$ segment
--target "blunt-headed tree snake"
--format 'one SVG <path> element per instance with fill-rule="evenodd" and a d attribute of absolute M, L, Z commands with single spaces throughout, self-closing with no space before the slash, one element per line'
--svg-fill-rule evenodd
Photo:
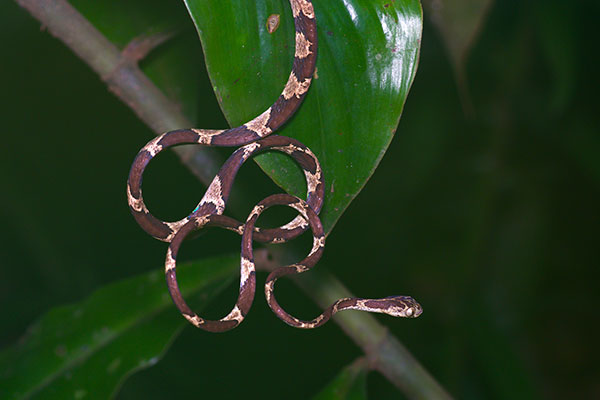
<path fill-rule="evenodd" d="M 317 31 L 315 14 L 311 0 L 290 0 L 295 29 L 295 51 L 292 70 L 282 92 L 273 105 L 249 122 L 234 128 L 223 130 L 184 129 L 167 132 L 153 139 L 140 150 L 132 164 L 127 183 L 127 194 L 130 210 L 141 228 L 157 239 L 169 243 L 165 264 L 165 271 L 168 289 L 175 304 L 185 318 L 199 328 L 214 332 L 223 332 L 234 328 L 242 322 L 251 307 L 255 293 L 256 283 L 253 242 L 276 243 L 287 242 L 309 229 L 313 232 L 313 245 L 308 256 L 299 263 L 277 268 L 270 273 L 265 283 L 265 293 L 268 304 L 276 315 L 289 325 L 300 328 L 313 328 L 323 325 L 337 312 L 350 309 L 388 314 L 399 317 L 418 317 L 422 312 L 422 307 L 409 296 L 392 296 L 380 299 L 345 298 L 338 300 L 312 321 L 299 320 L 285 311 L 275 299 L 274 286 L 277 279 L 286 275 L 302 273 L 315 265 L 323 253 L 325 242 L 325 235 L 318 215 L 323 205 L 324 193 L 323 172 L 316 156 L 305 146 L 293 138 L 271 135 L 295 113 L 309 89 L 315 68 L 317 52 Z M 187 305 L 179 289 L 176 276 L 176 258 L 182 242 L 189 234 L 208 226 L 215 226 L 234 231 L 242 235 L 239 294 L 236 304 L 229 314 L 219 320 L 208 320 L 200 317 Z M 168 223 L 153 216 L 145 205 L 142 194 L 143 173 L 150 160 L 163 150 L 181 144 L 239 147 L 222 166 L 196 207 L 189 215 L 178 221 Z M 278 194 L 267 197 L 256 205 L 244 223 L 223 215 L 233 182 L 240 167 L 248 158 L 267 151 L 277 151 L 288 155 L 300 166 L 306 178 L 307 196 L 305 200 L 288 194 Z M 292 207 L 299 215 L 290 222 L 277 228 L 261 229 L 254 225 L 263 211 L 275 205 Z"/>

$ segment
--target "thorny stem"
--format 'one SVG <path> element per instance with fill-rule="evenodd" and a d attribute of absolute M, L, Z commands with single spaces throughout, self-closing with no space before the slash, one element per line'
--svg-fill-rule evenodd
<path fill-rule="evenodd" d="M 139 55 L 129 47 L 122 52 L 106 38 L 65 0 L 14 0 L 21 6 L 26 9 L 47 28 L 50 33 L 62 41 L 92 68 L 107 84 L 110 90 L 125 103 L 156 133 L 191 126 L 191 122 L 183 115 L 177 106 L 165 96 L 137 66 Z M 394 336 L 370 314 L 348 311 L 333 317 L 342 329 L 365 352 L 368 362 L 412 399 L 450 399 L 449 395 Z M 318 270 L 293 279 L 317 304 L 324 308 L 341 297 L 354 297 L 333 275 Z M 203 183 L 208 185 L 223 161 L 205 151 L 183 147 L 175 149 L 182 160 L 199 179 Z M 272 249 L 270 253 L 280 266 L 290 256 Z M 257 263 L 264 268 L 272 268 L 272 261 L 268 261 L 267 252 L 260 252 L 261 256 Z"/>

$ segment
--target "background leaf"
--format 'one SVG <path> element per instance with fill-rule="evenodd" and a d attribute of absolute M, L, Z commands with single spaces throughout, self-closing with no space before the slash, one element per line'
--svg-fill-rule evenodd
<path fill-rule="evenodd" d="M 313 400 L 367 400 L 366 379 L 368 370 L 366 360 L 360 359 L 342 370 L 323 390 L 313 397 Z"/>
<path fill-rule="evenodd" d="M 149 273 L 109 285 L 95 292 L 87 299 L 79 303 L 53 309 L 32 326 L 18 345 L 8 349 L 0 354 L 0 398 L 52 398 L 99 399 L 111 397 L 126 377 L 136 371 L 156 364 L 183 326 L 187 324 L 173 305 L 165 284 L 163 271 L 157 270 Z M 195 306 L 199 308 L 206 306 L 211 299 L 231 282 L 239 262 L 239 256 L 222 256 L 179 267 L 180 287 L 185 298 L 196 298 Z"/>
<path fill-rule="evenodd" d="M 465 69 L 471 48 L 476 43 L 488 13 L 494 1 L 490 0 L 423 0 L 426 11 L 426 14 L 438 30 L 441 39 L 445 45 L 446 50 L 454 69 L 454 73 L 464 113 L 472 118 L 474 110 Z"/>
<path fill-rule="evenodd" d="M 278 133 L 296 138 L 311 148 L 319 158 L 325 174 L 326 198 L 321 217 L 326 232 L 330 232 L 337 220 L 373 173 L 395 133 L 403 106 L 416 71 L 422 26 L 420 3 L 415 0 L 388 1 L 380 0 L 333 0 L 326 3 L 315 2 L 319 42 L 316 76 L 303 104 L 292 120 Z M 256 2 L 236 2 L 185 0 L 197 28 L 203 45 L 207 67 L 218 100 L 229 123 L 237 126 L 251 119 L 269 107 L 281 92 L 290 72 L 294 49 L 293 21 L 289 4 L 287 0 L 271 0 Z M 275 182 L 291 193 L 302 195 L 306 189 L 298 167 L 284 155 L 268 154 L 257 157 L 258 164 Z M 279 14 L 281 21 L 278 29 L 270 35 L 265 24 L 270 14 Z"/>
<path fill-rule="evenodd" d="M 480 32 L 484 24 L 485 18 L 494 0 L 424 0 L 423 2 L 427 11 L 427 15 L 439 31 L 442 40 L 445 44 L 449 55 L 457 71 L 464 73 L 463 69 L 471 47 L 477 41 L 477 36 Z"/>

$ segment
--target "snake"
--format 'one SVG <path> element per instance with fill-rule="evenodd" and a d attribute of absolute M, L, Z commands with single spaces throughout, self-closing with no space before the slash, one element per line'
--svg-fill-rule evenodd
<path fill-rule="evenodd" d="M 180 129 L 163 133 L 146 144 L 134 158 L 127 181 L 127 198 L 131 213 L 141 228 L 154 238 L 169 243 L 165 263 L 165 273 L 168 290 L 174 303 L 184 317 L 196 327 L 212 332 L 223 332 L 237 327 L 244 319 L 252 305 L 256 289 L 256 269 L 253 252 L 253 242 L 282 243 L 290 241 L 309 229 L 313 236 L 313 246 L 308 256 L 299 263 L 276 268 L 268 275 L 265 285 L 265 295 L 269 306 L 278 317 L 290 326 L 308 329 L 323 325 L 337 312 L 350 309 L 410 318 L 418 317 L 423 309 L 411 296 L 391 296 L 380 299 L 346 298 L 338 300 L 312 321 L 305 321 L 295 318 L 284 310 L 275 299 L 274 288 L 278 278 L 311 270 L 320 259 L 325 245 L 325 236 L 319 215 L 324 203 L 324 185 L 323 172 L 317 156 L 305 145 L 293 138 L 273 134 L 295 114 L 309 89 L 315 72 L 317 51 L 317 30 L 315 13 L 311 0 L 289 0 L 294 20 L 295 34 L 295 52 L 291 72 L 281 94 L 269 108 L 253 119 L 239 126 L 223 130 L 199 129 Z M 240 281 L 238 299 L 229 314 L 218 320 L 208 320 L 197 315 L 187 304 L 178 286 L 176 272 L 178 252 L 183 241 L 192 233 L 209 226 L 231 230 L 241 235 Z M 183 144 L 196 144 L 204 146 L 237 147 L 212 180 L 198 204 L 187 216 L 177 221 L 163 221 L 151 214 L 144 201 L 142 190 L 143 175 L 147 166 L 155 156 L 169 148 Z M 247 160 L 259 154 L 272 151 L 284 153 L 295 161 L 304 173 L 307 191 L 305 200 L 289 194 L 272 195 L 257 203 L 244 223 L 224 214 L 236 173 Z M 276 228 L 261 228 L 256 226 L 257 219 L 267 209 L 275 205 L 291 207 L 299 214 L 289 222 Z"/>

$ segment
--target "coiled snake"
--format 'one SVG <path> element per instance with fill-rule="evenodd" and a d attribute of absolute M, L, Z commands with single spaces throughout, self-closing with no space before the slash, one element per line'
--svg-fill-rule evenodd
<path fill-rule="evenodd" d="M 295 26 L 295 52 L 292 70 L 282 93 L 271 107 L 252 120 L 238 127 L 225 130 L 186 129 L 167 132 L 153 139 L 140 150 L 132 164 L 127 183 L 127 196 L 130 209 L 138 224 L 149 234 L 158 239 L 169 243 L 165 265 L 166 280 L 172 299 L 185 318 L 196 326 L 208 331 L 221 332 L 233 329 L 243 321 L 253 302 L 256 284 L 252 242 L 279 243 L 293 239 L 310 227 L 313 235 L 313 245 L 309 255 L 299 263 L 275 269 L 268 277 L 265 286 L 265 294 L 269 305 L 277 316 L 292 327 L 313 328 L 323 325 L 335 312 L 350 309 L 382 313 L 400 317 L 418 317 L 422 311 L 421 306 L 409 296 L 393 296 L 381 299 L 346 298 L 338 300 L 312 321 L 302 321 L 285 312 L 274 298 L 274 283 L 282 276 L 304 272 L 313 267 L 321 257 L 325 242 L 324 232 L 318 216 L 323 203 L 324 193 L 323 175 L 318 159 L 306 146 L 291 138 L 271 134 L 286 122 L 298 108 L 309 88 L 315 68 L 317 49 L 317 33 L 314 9 L 310 0 L 290 0 Z M 232 311 L 220 320 L 206 320 L 195 314 L 185 302 L 178 287 L 176 276 L 176 257 L 181 244 L 187 235 L 206 226 L 216 226 L 234 231 L 242 235 L 240 288 L 238 299 Z M 151 214 L 144 203 L 141 185 L 144 170 L 152 158 L 169 147 L 192 143 L 208 146 L 241 146 L 228 159 L 214 178 L 198 205 L 187 217 L 175 222 L 161 221 Z M 240 167 L 248 158 L 266 151 L 280 151 L 292 157 L 303 170 L 307 185 L 306 201 L 288 194 L 271 195 L 257 204 L 244 223 L 223 215 L 233 182 Z M 264 210 L 275 205 L 284 205 L 294 208 L 299 214 L 294 220 L 278 228 L 262 229 L 255 227 L 256 220 Z"/>

